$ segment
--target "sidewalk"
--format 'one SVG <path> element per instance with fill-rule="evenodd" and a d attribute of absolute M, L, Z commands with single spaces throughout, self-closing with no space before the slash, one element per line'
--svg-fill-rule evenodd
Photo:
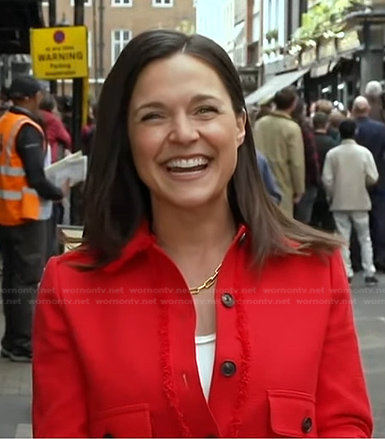
<path fill-rule="evenodd" d="M 32 393 L 31 366 L 30 364 L 10 362 L 8 359 L 0 358 L 0 438 L 32 438 L 31 421 L 31 397 Z M 0 334 L 3 334 L 4 328 L 4 319 L 2 309 L 0 306 Z"/>

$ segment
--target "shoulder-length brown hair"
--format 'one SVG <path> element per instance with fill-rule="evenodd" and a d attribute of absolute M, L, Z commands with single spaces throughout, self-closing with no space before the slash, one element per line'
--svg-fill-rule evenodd
<path fill-rule="evenodd" d="M 95 255 L 95 262 L 89 268 L 102 266 L 118 258 L 123 248 L 132 238 L 142 221 L 146 219 L 151 223 L 151 207 L 149 191 L 137 174 L 132 155 L 128 129 L 128 110 L 135 84 L 143 68 L 153 61 L 181 52 L 203 60 L 217 72 L 230 95 L 234 112 L 239 116 L 246 108 L 239 76 L 226 52 L 210 39 L 198 35 L 188 36 L 178 32 L 165 30 L 157 30 L 143 33 L 131 40 L 122 52 L 104 84 L 99 103 L 98 120 L 85 189 L 85 231 L 83 248 Z M 252 235 L 252 246 L 256 261 L 260 264 L 271 254 L 297 253 L 306 249 L 330 251 L 340 245 L 340 240 L 308 227 L 286 217 L 273 203 L 267 193 L 259 173 L 251 128 L 247 121 L 245 140 L 238 150 L 238 159 L 235 171 L 228 185 L 228 199 L 235 221 L 248 225 Z M 298 245 L 292 246 L 293 240 Z"/>

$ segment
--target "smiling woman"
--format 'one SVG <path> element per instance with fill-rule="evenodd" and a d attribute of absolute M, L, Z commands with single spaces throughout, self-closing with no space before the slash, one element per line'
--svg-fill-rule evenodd
<path fill-rule="evenodd" d="M 237 159 L 237 150 L 244 141 L 246 116 L 244 112 L 234 113 L 230 96 L 218 75 L 206 62 L 188 55 L 179 53 L 168 58 L 155 61 L 145 68 L 138 79 L 132 96 L 128 114 L 129 133 L 135 167 L 141 179 L 149 190 L 154 218 L 159 219 L 165 203 L 173 205 L 175 209 L 188 208 L 212 215 L 217 205 L 217 218 L 228 218 L 227 185 L 235 170 Z"/>
<path fill-rule="evenodd" d="M 267 195 L 257 168 L 257 160 L 239 77 L 227 54 L 214 42 L 199 35 L 189 36 L 173 31 L 153 31 L 137 36 L 126 46 L 103 86 L 86 190 L 85 239 L 81 248 L 50 260 L 41 283 L 34 327 L 34 367 L 33 421 L 34 437 L 371 437 L 372 419 L 359 353 L 348 284 L 339 252 L 341 241 L 287 218 Z M 78 291 L 76 307 L 67 292 Z"/>

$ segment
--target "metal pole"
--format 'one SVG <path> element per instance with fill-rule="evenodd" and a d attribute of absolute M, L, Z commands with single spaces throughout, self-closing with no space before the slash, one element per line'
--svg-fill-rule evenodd
<path fill-rule="evenodd" d="M 94 74 L 95 83 L 94 84 L 94 96 L 95 96 L 97 100 L 99 96 L 99 91 L 98 76 L 99 72 L 98 63 L 98 57 L 97 46 L 98 48 L 97 39 L 97 11 L 96 0 L 92 1 L 93 23 L 93 42 L 92 40 L 93 46 L 92 48 L 93 52 Z"/>
<path fill-rule="evenodd" d="M 72 125 L 73 147 L 73 151 L 77 151 L 81 149 L 81 141 L 82 119 L 83 91 L 83 78 L 77 78 L 73 80 L 73 102 Z M 75 0 L 74 17 L 74 25 L 79 26 L 84 25 L 84 0 Z"/>
<path fill-rule="evenodd" d="M 102 79 L 104 78 L 104 44 L 105 46 L 104 39 L 104 0 L 99 0 L 99 73 L 98 77 Z"/>
<path fill-rule="evenodd" d="M 83 105 L 83 92 L 84 88 L 83 83 L 83 78 L 73 79 L 73 95 L 72 118 L 72 130 L 73 150 L 77 151 L 81 150 L 81 135 L 82 127 Z M 83 221 L 82 218 L 82 184 L 74 186 L 71 190 L 70 201 L 70 221 L 71 225 L 81 225 Z M 75 0 L 74 17 L 74 26 L 80 26 L 84 25 L 84 0 Z"/>
<path fill-rule="evenodd" d="M 52 27 L 56 26 L 57 22 L 57 21 L 56 0 L 49 0 L 49 26 Z M 56 95 L 58 86 L 57 81 L 53 80 L 54 81 L 50 81 L 50 93 L 54 95 Z"/>

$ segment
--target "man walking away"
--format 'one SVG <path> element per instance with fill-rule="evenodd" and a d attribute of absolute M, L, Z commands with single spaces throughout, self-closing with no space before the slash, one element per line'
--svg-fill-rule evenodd
<path fill-rule="evenodd" d="M 292 119 L 291 115 L 295 108 L 298 98 L 296 91 L 291 88 L 285 88 L 275 94 L 274 101 L 276 109 L 256 122 L 253 129 L 254 142 L 266 158 L 276 179 L 282 198 L 280 207 L 286 215 L 293 217 L 294 204 L 298 204 L 305 190 L 305 162 L 304 145 L 301 130 L 297 123 Z"/>
<path fill-rule="evenodd" d="M 9 95 L 14 104 L 7 113 L 0 118 L 0 236 L 3 265 L 2 293 L 5 318 L 5 333 L 1 343 L 1 355 L 15 361 L 30 361 L 32 356 L 31 345 L 31 335 L 33 312 L 33 302 L 36 296 L 37 285 L 41 278 L 46 258 L 46 224 L 52 213 L 52 200 L 61 200 L 63 196 L 62 190 L 54 186 L 46 179 L 44 171 L 44 162 L 47 143 L 42 129 L 38 121 L 38 109 L 42 94 L 39 82 L 31 76 L 16 78 L 10 87 Z"/>
<path fill-rule="evenodd" d="M 381 123 L 369 118 L 370 110 L 370 105 L 365 97 L 360 96 L 355 99 L 352 111 L 358 127 L 356 139 L 359 144 L 365 146 L 373 155 L 379 174 L 379 178 L 377 184 L 369 191 L 371 199 L 372 209 L 370 215 L 370 221 L 371 235 L 373 242 L 374 258 L 376 269 L 385 271 L 385 223 L 384 219 L 385 205 L 385 125 Z"/>
<path fill-rule="evenodd" d="M 323 171 L 322 179 L 327 195 L 331 202 L 331 207 L 338 232 L 343 236 L 347 244 L 343 249 L 343 257 L 348 278 L 351 282 L 353 275 L 353 270 L 351 265 L 349 243 L 353 223 L 361 249 L 362 264 L 365 271 L 365 285 L 373 285 L 378 283 L 373 262 L 373 253 L 369 225 L 369 212 L 371 208 L 371 202 L 367 190 L 367 186 L 375 184 L 378 178 L 378 173 L 373 156 L 368 149 L 357 144 L 354 139 L 357 127 L 356 123 L 352 120 L 344 120 L 340 126 L 340 133 L 342 141 L 340 145 L 332 149 L 327 153 Z"/>
<path fill-rule="evenodd" d="M 366 85 L 365 92 L 365 96 L 367 99 L 370 106 L 370 110 L 369 117 L 373 120 L 383 123 L 385 123 L 384 95 L 381 83 L 377 81 L 371 81 Z"/>
<path fill-rule="evenodd" d="M 321 178 L 318 153 L 316 147 L 313 131 L 305 115 L 306 106 L 303 100 L 299 99 L 292 115 L 293 120 L 297 122 L 301 130 L 304 145 L 305 161 L 305 192 L 299 202 L 294 209 L 294 218 L 306 224 L 310 224 L 315 200 L 317 196 Z"/>
<path fill-rule="evenodd" d="M 320 171 L 322 175 L 325 159 L 328 152 L 337 145 L 334 139 L 328 134 L 329 124 L 329 118 L 327 114 L 322 112 L 318 112 L 314 114 L 313 119 L 314 137 L 319 160 Z M 311 222 L 312 226 L 328 231 L 335 231 L 335 225 L 332 213 L 330 211 L 329 204 L 327 201 L 325 191 L 322 185 L 321 185 L 318 190 L 317 198 L 314 204 Z"/>

